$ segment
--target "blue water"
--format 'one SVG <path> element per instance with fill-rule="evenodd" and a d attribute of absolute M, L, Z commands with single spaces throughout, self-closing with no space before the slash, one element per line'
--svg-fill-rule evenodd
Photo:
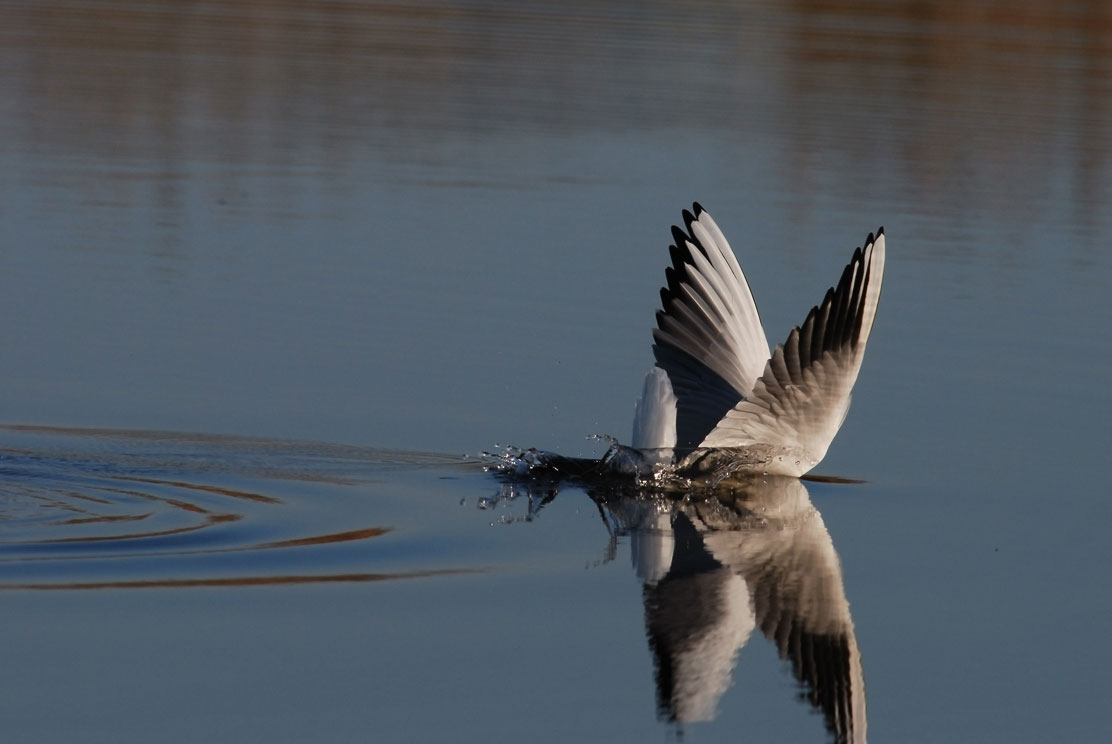
<path fill-rule="evenodd" d="M 828 718 L 760 627 L 741 645 L 709 721 L 668 721 L 650 620 L 660 592 L 633 557 L 640 536 L 582 484 L 511 485 L 482 470 L 477 453 L 510 444 L 599 457 L 598 432 L 626 440 L 649 349 L 671 226 L 694 199 L 708 207 L 739 255 L 773 344 L 804 318 L 867 234 L 883 223 L 889 246 L 883 297 L 850 414 L 817 473 L 867 482 L 805 484 L 840 570 L 868 703 L 852 736 L 880 741 L 1107 739 L 1108 520 L 1107 478 L 1112 260 L 1112 18 L 1090 4 L 621 4 L 121 3 L 104 6 L 0 1 L 0 558 L 4 658 L 0 710 L 8 738 L 21 741 L 466 740 L 833 740 Z M 755 547 L 769 534 L 702 522 L 691 561 L 709 554 L 737 578 L 750 569 L 714 552 L 720 532 Z M 681 571 L 693 585 L 735 586 L 721 572 Z M 660 507 L 682 525 L 697 498 Z"/>

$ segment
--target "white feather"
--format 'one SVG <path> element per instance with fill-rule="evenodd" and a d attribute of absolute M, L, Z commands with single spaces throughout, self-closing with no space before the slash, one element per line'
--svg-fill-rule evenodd
<path fill-rule="evenodd" d="M 883 228 L 852 256 L 839 283 L 771 355 L 749 286 L 728 243 L 708 213 L 696 204 L 693 213 L 685 212 L 686 233 L 675 227 L 674 262 L 654 335 L 657 364 L 647 378 L 635 416 L 633 446 L 639 449 L 675 448 L 678 457 L 697 448 L 747 448 L 761 455 L 748 460 L 765 472 L 797 476 L 807 472 L 824 457 L 849 408 L 851 390 L 858 375 L 881 292 L 885 255 Z"/>
<path fill-rule="evenodd" d="M 641 397 L 636 404 L 631 445 L 638 450 L 669 449 L 674 447 L 676 439 L 676 399 L 667 375 L 663 369 L 654 366 L 645 378 Z"/>

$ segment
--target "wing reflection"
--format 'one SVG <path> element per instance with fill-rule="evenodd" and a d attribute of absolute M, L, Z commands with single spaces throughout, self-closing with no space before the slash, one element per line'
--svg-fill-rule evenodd
<path fill-rule="evenodd" d="M 861 659 L 844 590 L 841 568 L 829 534 L 803 483 L 794 478 L 768 477 L 681 500 L 638 497 L 595 489 L 589 492 L 615 535 L 629 535 L 635 572 L 643 584 L 646 631 L 656 670 L 658 712 L 662 719 L 679 724 L 714 719 L 717 703 L 729 685 L 738 654 L 756 628 L 773 643 L 801 685 L 802 695 L 823 717 L 836 742 L 864 742 L 866 738 L 866 705 Z"/>

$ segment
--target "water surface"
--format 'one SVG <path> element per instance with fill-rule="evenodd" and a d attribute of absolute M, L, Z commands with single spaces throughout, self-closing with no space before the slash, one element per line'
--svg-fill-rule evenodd
<path fill-rule="evenodd" d="M 0 714 L 11 737 L 29 741 L 278 740 L 506 740 L 734 740 L 820 741 L 867 734 L 875 741 L 1107 739 L 1107 521 L 1108 326 L 1112 320 L 1112 15 L 1096 3 L 616 3 L 330 3 L 0 3 L 0 597 L 8 650 L 0 680 Z M 710 612 L 668 627 L 726 629 L 708 649 L 746 638 L 705 693 L 673 696 L 660 683 L 667 633 L 656 619 L 664 582 L 644 561 L 672 529 L 678 584 L 737 610 L 761 580 L 713 535 L 740 535 L 738 551 L 762 540 L 690 511 L 696 505 L 604 499 L 582 484 L 513 487 L 480 470 L 474 455 L 502 443 L 599 456 L 598 432 L 627 439 L 667 255 L 668 227 L 694 199 L 707 207 L 733 243 L 774 344 L 807 314 L 868 232 L 883 223 L 889 244 L 884 294 L 850 415 L 818 472 L 868 483 L 804 485 L 835 557 L 852 627 L 852 671 L 822 679 L 862 679 L 867 702 L 836 695 L 866 726 L 839 727 L 775 635 L 746 613 Z M 655 504 L 667 526 L 628 522 L 630 504 Z"/>

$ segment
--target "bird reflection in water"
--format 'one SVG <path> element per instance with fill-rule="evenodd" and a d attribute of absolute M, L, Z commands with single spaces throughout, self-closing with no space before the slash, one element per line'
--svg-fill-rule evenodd
<path fill-rule="evenodd" d="M 647 641 L 654 660 L 658 714 L 662 720 L 678 726 L 713 719 L 720 699 L 731 683 L 739 652 L 757 629 L 772 642 L 800 685 L 800 697 L 824 717 L 825 725 L 836 743 L 866 741 L 866 704 L 862 664 L 844 588 L 840 561 L 819 511 L 812 504 L 803 481 L 787 476 L 764 476 L 732 480 L 692 493 L 645 493 L 627 485 L 588 485 L 585 490 L 596 504 L 611 536 L 607 559 L 614 558 L 619 538 L 628 537 L 635 574 L 642 583 Z M 557 495 L 557 482 L 541 480 L 503 484 L 502 498 L 529 497 L 525 519 L 532 519 Z"/>

